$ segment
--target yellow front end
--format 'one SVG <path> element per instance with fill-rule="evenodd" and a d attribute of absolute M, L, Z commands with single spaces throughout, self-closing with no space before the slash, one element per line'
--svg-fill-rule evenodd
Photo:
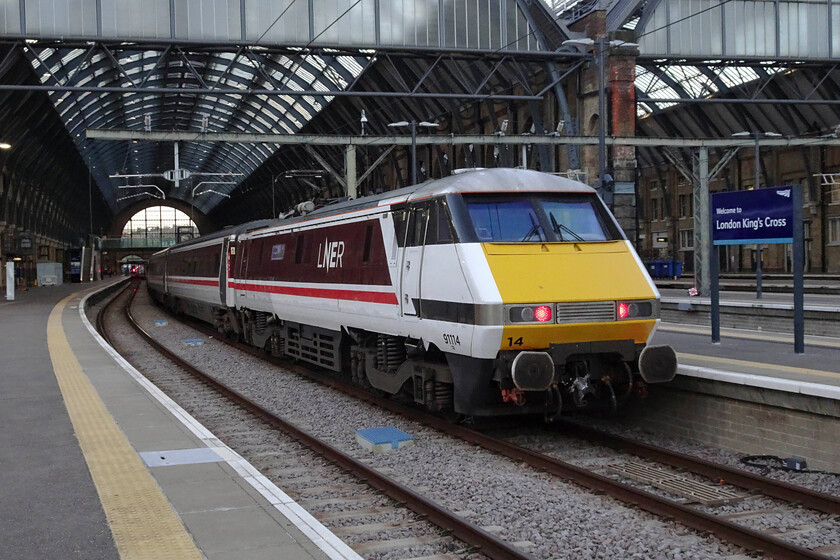
<path fill-rule="evenodd" d="M 579 308 L 586 309 L 586 302 L 608 302 L 658 299 L 658 292 L 627 241 L 616 241 L 580 243 L 484 243 L 483 247 L 488 263 L 504 304 L 531 304 L 580 303 Z M 576 319 L 560 316 L 539 324 L 512 324 L 506 319 L 500 350 L 527 350 L 548 348 L 550 344 L 618 340 L 632 340 L 640 345 L 647 342 L 657 322 L 657 316 L 635 320 L 607 320 L 568 322 Z"/>

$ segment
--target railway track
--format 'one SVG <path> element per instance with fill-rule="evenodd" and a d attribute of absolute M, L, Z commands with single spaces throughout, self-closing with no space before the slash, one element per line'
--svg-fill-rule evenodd
<path fill-rule="evenodd" d="M 476 445 L 598 492 L 603 492 L 617 499 L 658 515 L 667 517 L 696 530 L 709 532 L 724 540 L 751 550 L 764 553 L 774 558 L 795 560 L 804 559 L 825 560 L 831 556 L 807 549 L 770 534 L 753 530 L 723 517 L 704 512 L 669 497 L 642 490 L 633 485 L 623 483 L 610 477 L 539 452 L 462 426 L 450 424 L 424 412 L 383 399 L 376 399 L 376 403 L 390 410 Z M 723 481 L 734 486 L 833 515 L 840 514 L 840 499 L 775 480 L 658 447 L 611 435 L 587 428 L 564 423 L 570 432 L 651 461 L 655 461 L 709 478 L 713 482 Z"/>
<path fill-rule="evenodd" d="M 281 479 L 284 490 L 360 554 L 372 559 L 381 553 L 394 554 L 403 550 L 402 558 L 414 558 L 413 550 L 422 549 L 423 560 L 476 560 L 487 558 L 502 560 L 533 560 L 532 556 L 442 507 L 418 493 L 292 424 L 237 391 L 198 369 L 158 342 L 134 321 L 129 307 L 137 286 L 133 284 L 103 307 L 97 318 L 97 324 L 105 333 L 109 331 L 105 317 L 115 302 L 128 300 L 124 308 L 125 318 L 138 335 L 176 366 L 163 375 L 152 372 L 148 377 L 225 441 L 273 480 Z M 436 549 L 432 555 L 428 554 L 428 548 Z"/>
<path fill-rule="evenodd" d="M 405 417 L 533 467 L 599 492 L 604 493 L 658 515 L 673 519 L 689 527 L 714 534 L 723 540 L 777 558 L 804 558 L 823 559 L 831 557 L 785 541 L 773 535 L 753 530 L 733 522 L 734 516 L 728 519 L 701 511 L 673 499 L 648 492 L 605 476 L 501 439 L 488 436 L 472 429 L 447 422 L 423 412 L 387 399 L 380 399 L 328 376 L 283 363 L 284 369 L 290 369 Z M 576 427 L 579 436 L 652 460 L 707 477 L 713 481 L 724 480 L 751 492 L 755 492 L 831 514 L 840 513 L 840 502 L 835 497 L 817 493 L 735 469 L 707 462 L 659 448 Z M 252 354 L 263 355 L 248 347 L 242 348 Z"/>

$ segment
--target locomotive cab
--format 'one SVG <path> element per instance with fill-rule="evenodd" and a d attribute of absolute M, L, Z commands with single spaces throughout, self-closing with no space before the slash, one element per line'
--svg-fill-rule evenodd
<path fill-rule="evenodd" d="M 550 191 L 465 192 L 447 197 L 458 238 L 461 267 L 474 269 L 467 275 L 473 295 L 474 325 L 472 356 L 487 356 L 487 360 L 466 360 L 449 355 L 455 386 L 455 410 L 497 414 L 511 407 L 556 414 L 566 405 L 585 407 L 605 403 L 612 408 L 635 388 L 641 391 L 644 383 L 671 381 L 676 373 L 676 355 L 670 347 L 648 347 L 659 321 L 659 294 L 617 223 L 592 189 L 577 189 L 566 192 Z M 497 292 L 485 288 L 492 283 Z"/>

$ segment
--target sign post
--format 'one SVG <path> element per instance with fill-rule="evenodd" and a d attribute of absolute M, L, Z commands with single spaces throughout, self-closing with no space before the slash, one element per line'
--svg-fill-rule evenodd
<path fill-rule="evenodd" d="M 796 353 L 804 353 L 804 259 L 801 185 L 753 190 L 718 193 L 711 195 L 710 218 L 713 243 L 715 247 L 712 266 L 712 341 L 716 343 L 720 341 L 719 327 L 719 271 L 717 251 L 719 245 L 772 244 L 793 243 L 794 301 L 794 344 Z"/>
<path fill-rule="evenodd" d="M 802 211 L 802 195 L 801 186 L 794 186 L 793 191 L 793 217 L 794 223 L 792 252 L 794 276 L 794 350 L 796 354 L 804 354 L 804 348 L 804 231 Z"/>
<path fill-rule="evenodd" d="M 14 262 L 8 261 L 6 264 L 6 298 L 9 302 L 15 299 L 14 289 L 15 285 L 14 268 Z"/>

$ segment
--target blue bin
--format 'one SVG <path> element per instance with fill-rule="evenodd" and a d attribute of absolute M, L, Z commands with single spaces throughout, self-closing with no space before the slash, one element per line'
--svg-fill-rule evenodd
<path fill-rule="evenodd" d="M 660 273 L 658 277 L 663 278 L 672 278 L 681 277 L 681 272 L 682 264 L 680 261 L 665 260 L 659 261 L 661 265 Z"/>
<path fill-rule="evenodd" d="M 667 276 L 667 266 L 670 261 L 660 260 L 654 262 L 656 262 L 654 278 L 661 278 Z"/>
<path fill-rule="evenodd" d="M 669 259 L 667 260 L 654 260 L 645 262 L 645 267 L 652 278 L 666 278 L 681 277 L 682 262 L 678 261 L 673 261 Z"/>

